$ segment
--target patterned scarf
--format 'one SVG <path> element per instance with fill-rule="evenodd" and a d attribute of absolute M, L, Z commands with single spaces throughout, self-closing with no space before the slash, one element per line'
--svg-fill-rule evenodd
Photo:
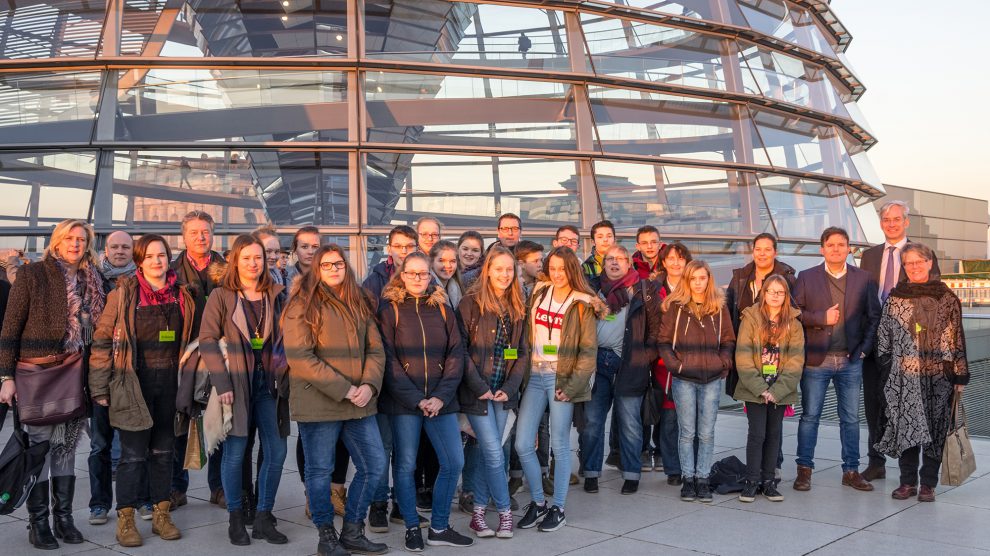
<path fill-rule="evenodd" d="M 100 263 L 101 272 L 105 279 L 112 282 L 121 276 L 128 276 L 133 275 L 136 271 L 136 266 L 132 259 L 123 267 L 119 267 L 113 266 L 105 256 Z"/>
<path fill-rule="evenodd" d="M 173 270 L 169 269 L 166 274 L 166 285 L 162 289 L 155 291 L 145 278 L 142 271 L 138 270 L 135 274 L 139 287 L 139 306 L 145 306 L 164 305 L 178 302 L 181 314 L 185 314 L 184 300 L 178 293 L 177 283 L 178 279 L 177 273 Z"/>
<path fill-rule="evenodd" d="M 636 270 L 631 268 L 626 275 L 615 281 L 610 280 L 604 273 L 601 278 L 600 289 L 612 314 L 617 314 L 630 303 L 630 295 L 628 289 L 637 283 L 640 279 L 640 275 Z"/>

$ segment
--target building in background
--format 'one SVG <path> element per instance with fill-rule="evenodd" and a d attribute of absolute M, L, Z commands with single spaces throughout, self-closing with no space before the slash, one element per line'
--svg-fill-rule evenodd
<path fill-rule="evenodd" d="M 829 224 L 847 227 L 856 246 L 869 245 L 878 221 L 871 201 L 885 193 L 865 154 L 876 141 L 855 104 L 865 89 L 842 55 L 852 36 L 821 0 L 540 1 L 460 2 L 437 0 L 357 0 L 217 2 L 203 0 L 87 2 L 72 0 L 9 0 L 0 13 L 0 245 L 37 252 L 54 222 L 67 217 L 89 219 L 101 235 L 117 229 L 168 234 L 178 246 L 179 216 L 194 207 L 215 215 L 220 249 L 235 235 L 266 221 L 287 232 L 313 224 L 346 248 L 358 269 L 380 256 L 388 228 L 429 214 L 442 219 L 450 236 L 472 228 L 494 237 L 496 216 L 507 211 L 523 216 L 525 236 L 547 242 L 557 226 L 570 223 L 586 230 L 602 217 L 611 219 L 628 245 L 637 227 L 650 222 L 712 263 L 722 284 L 754 235 L 768 230 L 781 237 L 781 257 L 800 268 L 818 263 L 818 234 Z"/>

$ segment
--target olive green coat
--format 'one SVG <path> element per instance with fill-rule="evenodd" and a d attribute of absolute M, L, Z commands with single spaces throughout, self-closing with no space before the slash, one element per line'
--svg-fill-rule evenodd
<path fill-rule="evenodd" d="M 759 332 L 759 305 L 753 305 L 743 310 L 736 345 L 735 362 L 739 380 L 733 396 L 736 400 L 751 403 L 766 403 L 761 394 L 769 389 L 762 373 L 762 345 Z M 780 344 L 780 357 L 778 367 L 778 377 L 769 391 L 777 401 L 777 405 L 788 405 L 796 403 L 798 399 L 798 390 L 805 360 L 803 327 L 796 317 L 799 311 L 792 309 L 796 313 L 787 334 L 782 337 Z"/>

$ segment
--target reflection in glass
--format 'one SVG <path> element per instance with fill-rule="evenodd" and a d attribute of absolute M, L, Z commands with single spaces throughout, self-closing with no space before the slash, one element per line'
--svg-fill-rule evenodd
<path fill-rule="evenodd" d="M 80 142 L 87 143 L 91 140 L 95 113 L 99 103 L 100 72 L 66 72 L 56 73 L 0 74 L 0 143 L 7 144 L 26 143 L 47 144 L 63 142 Z"/>
<path fill-rule="evenodd" d="M 723 234 L 739 234 L 748 235 L 774 230 L 754 177 L 747 173 L 712 169 L 597 161 L 594 164 L 596 181 L 604 215 L 621 230 L 633 230 L 645 224 L 653 224 L 663 233 L 719 235 Z"/>
<path fill-rule="evenodd" d="M 365 2 L 366 56 L 372 59 L 405 60 L 449 64 L 460 64 L 563 71 L 570 71 L 563 12 L 553 10 L 458 2 L 424 2 L 411 9 L 410 3 L 400 0 L 369 0 Z"/>
<path fill-rule="evenodd" d="M 736 0 L 750 26 L 757 31 L 809 49 L 836 59 L 835 50 L 815 21 L 814 16 L 806 9 L 785 0 Z"/>
<path fill-rule="evenodd" d="M 837 184 L 776 175 L 760 174 L 758 178 L 778 232 L 781 237 L 794 238 L 819 239 L 822 231 L 829 226 L 837 226 L 846 229 L 852 242 L 866 242 L 867 238 L 861 226 L 844 187 Z"/>
<path fill-rule="evenodd" d="M 646 9 L 664 14 L 707 20 L 732 24 L 744 27 L 748 25 L 734 0 L 606 0 L 617 4 Z"/>
<path fill-rule="evenodd" d="M 748 87 L 757 90 L 765 97 L 805 107 L 822 112 L 846 118 L 851 118 L 845 107 L 845 102 L 852 100 L 849 94 L 841 95 L 833 82 L 829 73 L 822 68 L 810 65 L 797 58 L 748 43 L 739 42 L 743 47 L 742 56 L 750 71 L 743 71 L 742 76 Z M 755 80 L 755 84 L 749 84 L 749 80 Z"/>
<path fill-rule="evenodd" d="M 0 44 L 0 59 L 21 59 L 71 57 L 94 58 L 100 40 L 106 8 L 105 2 L 86 2 L 78 0 L 50 0 L 43 2 L 28 0 L 8 0 L 0 11 L 0 35 L 4 36 Z"/>
<path fill-rule="evenodd" d="M 96 172 L 96 151 L 91 151 L 77 152 L 10 152 L 0 153 L 0 189 L 3 195 L 3 201 L 0 205 L 0 227 L 47 227 L 67 218 L 86 219 L 89 215 Z"/>
<path fill-rule="evenodd" d="M 376 142 L 570 149 L 576 149 L 574 97 L 569 84 L 561 83 L 421 74 L 378 72 L 366 72 L 366 105 L 368 121 L 368 141 Z"/>
<path fill-rule="evenodd" d="M 118 86 L 120 101 L 117 117 L 116 139 L 128 141 L 200 141 L 219 140 L 260 142 L 283 141 L 342 141 L 347 139 L 346 77 L 343 72 L 330 71 L 163 69 L 122 69 Z"/>
<path fill-rule="evenodd" d="M 345 225 L 349 223 L 348 202 L 347 153 L 332 153 L 223 150 L 206 151 L 117 151 L 114 156 L 112 217 L 114 225 L 137 226 L 153 223 L 177 223 L 190 210 L 202 210 L 211 214 L 219 225 L 237 225 L 254 226 L 269 222 L 275 225 Z"/>
<path fill-rule="evenodd" d="M 835 126 L 814 123 L 789 114 L 760 109 L 751 109 L 758 130 L 772 162 L 775 167 L 792 169 L 832 176 L 859 179 L 845 142 Z"/>
<path fill-rule="evenodd" d="M 623 153 L 726 162 L 754 163 L 768 165 L 769 161 L 747 111 L 739 104 L 615 88 L 597 87 L 589 90 L 592 111 L 602 149 L 607 153 Z"/>
<path fill-rule="evenodd" d="M 577 197 L 577 161 L 502 157 L 481 157 L 422 154 L 372 153 L 367 156 L 367 188 L 368 224 L 374 225 L 412 224 L 423 215 L 439 217 L 445 226 L 478 229 L 493 228 L 497 215 L 508 212 L 517 214 L 531 227 L 555 228 L 564 223 L 575 224 L 580 223 L 580 207 Z"/>

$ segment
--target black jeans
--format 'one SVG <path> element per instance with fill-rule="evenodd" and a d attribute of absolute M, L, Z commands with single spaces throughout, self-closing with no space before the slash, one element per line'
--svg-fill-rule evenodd
<path fill-rule="evenodd" d="M 904 451 L 898 461 L 901 475 L 900 482 L 905 485 L 917 486 L 919 477 L 919 455 L 921 456 L 920 481 L 923 486 L 935 488 L 939 479 L 939 471 L 941 463 L 941 458 L 935 458 L 923 453 L 919 445 Z"/>
<path fill-rule="evenodd" d="M 749 425 L 746 451 L 747 479 L 752 482 L 766 481 L 774 479 L 775 470 L 780 452 L 780 443 L 783 419 L 786 406 L 774 404 L 765 404 L 746 402 L 745 406 Z"/>
<path fill-rule="evenodd" d="M 114 431 L 110 425 L 108 408 L 97 404 L 93 404 L 90 425 L 91 450 L 88 460 L 88 465 L 91 497 L 89 503 L 90 510 L 101 509 L 109 511 L 112 507 L 113 497 L 111 450 Z"/>
<path fill-rule="evenodd" d="M 172 477 L 173 451 L 175 440 L 173 423 L 176 393 L 171 389 L 164 389 L 158 392 L 146 390 L 145 399 L 153 421 L 153 427 L 142 431 L 120 431 L 121 455 L 117 476 L 117 508 L 135 508 L 143 501 L 146 484 L 152 503 L 169 500 Z"/>
<path fill-rule="evenodd" d="M 883 434 L 882 422 L 883 416 L 884 393 L 881 378 L 881 370 L 874 356 L 869 356 L 863 360 L 863 382 L 864 411 L 868 429 L 868 449 L 869 465 L 884 466 L 886 457 L 873 446 L 879 441 Z"/>

